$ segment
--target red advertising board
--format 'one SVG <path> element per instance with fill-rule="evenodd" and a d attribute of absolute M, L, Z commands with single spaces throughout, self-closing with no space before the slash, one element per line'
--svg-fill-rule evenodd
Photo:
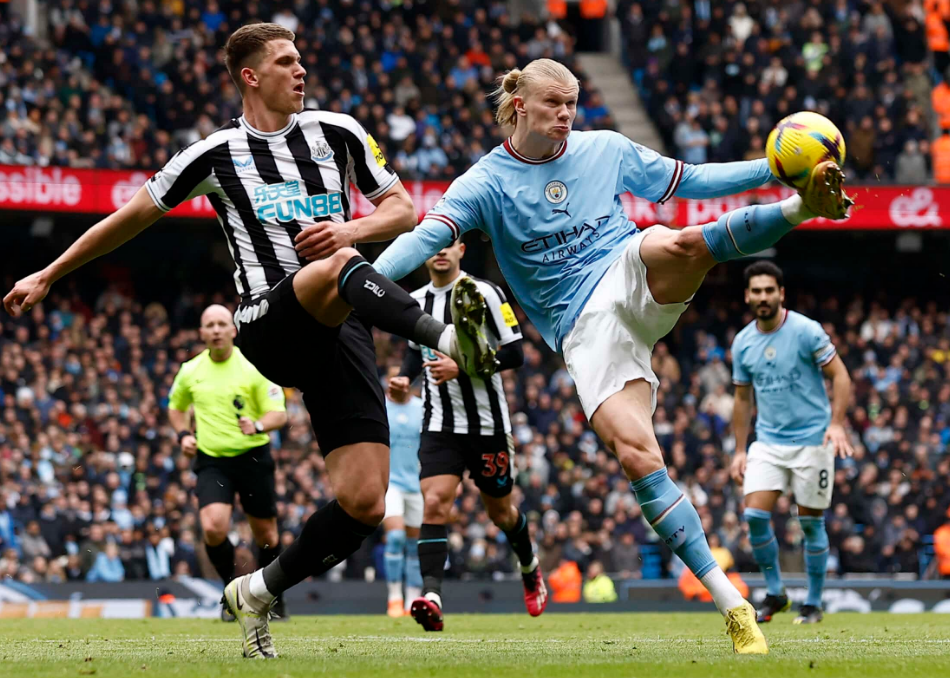
<path fill-rule="evenodd" d="M 6 166 L 0 164 L 0 210 L 108 214 L 125 204 L 151 175 L 147 172 Z M 801 228 L 816 229 L 935 229 L 950 228 L 950 187 L 858 186 L 849 188 L 858 205 L 846 221 L 836 222 L 819 219 L 808 222 Z M 702 224 L 714 220 L 727 211 L 746 205 L 753 201 L 772 202 L 790 195 L 792 190 L 782 187 L 768 187 L 729 197 L 703 200 L 674 199 L 662 206 L 628 195 L 623 195 L 623 203 L 630 218 L 642 227 L 659 223 L 675 226 Z M 447 182 L 414 181 L 405 183 L 421 216 L 436 203 L 448 186 Z M 179 217 L 212 218 L 216 215 L 207 198 L 200 197 L 179 206 L 170 213 Z M 365 216 L 374 209 L 366 199 L 354 192 L 352 203 L 355 217 Z"/>

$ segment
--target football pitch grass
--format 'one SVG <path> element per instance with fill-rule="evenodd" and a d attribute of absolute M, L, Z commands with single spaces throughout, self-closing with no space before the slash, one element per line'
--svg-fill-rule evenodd
<path fill-rule="evenodd" d="M 317 675 L 366 678 L 421 677 L 628 677 L 767 678 L 873 676 L 950 676 L 950 615 L 933 614 L 905 615 L 879 614 L 829 614 L 821 625 L 793 627 L 791 614 L 780 615 L 764 629 L 772 647 L 768 657 L 735 657 L 720 617 L 714 614 L 549 614 L 536 620 L 523 615 L 449 615 L 443 634 L 426 634 L 409 617 L 394 621 L 384 616 L 297 617 L 271 626 L 280 658 L 266 662 L 242 659 L 238 625 L 208 620 L 162 619 L 126 620 L 76 619 L 0 620 L 0 677 L 93 676 L 97 678 L 167 676 L 210 678 L 221 676 L 295 678 Z"/>

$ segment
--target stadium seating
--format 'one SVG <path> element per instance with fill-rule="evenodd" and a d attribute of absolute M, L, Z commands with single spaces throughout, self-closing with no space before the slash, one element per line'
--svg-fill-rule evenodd
<path fill-rule="evenodd" d="M 195 326 L 208 297 L 184 295 L 171 308 L 129 297 L 110 287 L 97 299 L 55 294 L 23 320 L 3 318 L 0 367 L 0 574 L 26 581 L 108 577 L 143 578 L 202 571 L 192 474 L 164 414 L 170 383 L 180 363 L 201 347 Z M 829 528 L 836 572 L 919 572 L 932 557 L 931 535 L 943 523 L 950 497 L 950 457 L 944 453 L 950 436 L 950 345 L 946 313 L 908 301 L 890 309 L 856 300 L 828 299 L 820 307 L 806 296 L 796 308 L 825 323 L 855 381 L 855 399 L 850 416 L 858 451 L 854 459 L 838 462 Z M 543 567 L 552 572 L 562 559 L 577 562 L 583 572 L 596 559 L 610 571 L 651 578 L 679 572 L 642 518 L 617 462 L 603 450 L 583 419 L 570 377 L 526 323 L 526 366 L 506 375 L 517 447 L 517 497 L 535 525 Z M 679 327 L 675 352 L 662 342 L 655 352 L 654 367 L 661 380 L 655 426 L 674 476 L 700 511 L 708 533 L 717 535 L 741 571 L 755 571 L 745 526 L 738 520 L 741 499 L 725 470 L 732 444 L 729 341 L 749 317 L 726 312 L 720 304 L 706 315 L 691 307 Z M 300 396 L 290 394 L 290 426 L 279 434 L 275 451 L 282 539 L 290 540 L 313 510 L 333 498 Z M 514 572 L 513 561 L 502 534 L 487 521 L 473 485 L 467 482 L 451 529 L 451 576 L 488 578 L 493 571 Z M 801 571 L 801 533 L 787 500 L 780 500 L 775 515 L 784 568 Z M 379 335 L 380 368 L 400 361 L 404 342 Z M 109 567 L 106 545 L 115 541 L 122 568 Z M 372 544 L 354 558 L 362 565 L 373 563 Z M 252 543 L 247 525 L 240 520 L 236 531 L 244 544 Z M 362 577 L 363 566 L 346 570 Z"/>
<path fill-rule="evenodd" d="M 820 112 L 833 120 L 844 133 L 848 144 L 847 170 L 853 179 L 912 185 L 926 182 L 932 174 L 931 150 L 933 109 L 950 97 L 934 90 L 933 71 L 924 34 L 925 14 L 919 2 L 885 2 L 862 0 L 726 3 L 703 0 L 692 3 L 619 1 L 617 12 L 623 27 L 625 60 L 669 152 L 688 162 L 725 161 L 764 157 L 764 143 L 773 124 L 790 113 L 804 109 Z M 938 15 L 938 3 L 928 2 L 927 31 L 947 33 Z M 938 60 L 938 69 L 946 67 L 946 62 Z"/>
<path fill-rule="evenodd" d="M 48 4 L 49 36 L 55 48 L 45 48 L 14 20 L 0 28 L 0 106 L 0 164 L 159 169 L 180 147 L 204 137 L 240 111 L 240 98 L 225 69 L 221 49 L 230 31 L 250 20 L 274 21 L 294 30 L 307 74 L 307 106 L 352 114 L 372 133 L 403 179 L 452 179 L 502 141 L 486 97 L 497 74 L 541 56 L 556 57 L 573 68 L 582 81 L 577 129 L 611 127 L 610 115 L 573 60 L 572 38 L 552 24 L 550 28 L 526 18 L 515 26 L 503 3 L 456 0 L 399 7 L 378 1 L 297 3 L 293 9 L 270 10 L 267 3 L 121 1 L 100 4 L 87 0 L 55 0 Z"/>

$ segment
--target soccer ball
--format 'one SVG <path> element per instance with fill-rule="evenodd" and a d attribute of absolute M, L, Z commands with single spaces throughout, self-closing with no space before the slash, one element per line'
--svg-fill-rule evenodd
<path fill-rule="evenodd" d="M 771 172 L 784 184 L 795 189 L 803 189 L 807 183 L 812 169 L 821 162 L 832 160 L 841 166 L 845 158 L 845 142 L 838 128 L 827 118 L 819 114 L 811 112 L 799 112 L 785 118 L 771 131 L 766 144 L 766 152 Z"/>

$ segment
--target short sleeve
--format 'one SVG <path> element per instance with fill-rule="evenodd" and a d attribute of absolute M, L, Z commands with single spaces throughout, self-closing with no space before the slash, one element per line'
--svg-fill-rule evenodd
<path fill-rule="evenodd" d="M 517 319 L 513 310 L 502 290 L 494 284 L 487 281 L 481 281 L 480 287 L 489 309 L 488 323 L 490 331 L 495 335 L 500 347 L 523 338 Z"/>
<path fill-rule="evenodd" d="M 195 197 L 212 192 L 215 188 L 210 181 L 213 171 L 213 154 L 220 144 L 210 141 L 211 137 L 184 148 L 174 155 L 161 170 L 152 176 L 145 184 L 148 193 L 158 208 L 166 212 Z"/>
<path fill-rule="evenodd" d="M 280 412 L 285 411 L 285 399 L 283 389 L 278 385 L 268 380 L 258 372 L 255 379 L 255 386 L 254 391 L 258 406 L 261 413 L 276 411 Z"/>
<path fill-rule="evenodd" d="M 190 372 L 187 362 L 178 372 L 173 382 L 169 395 L 169 407 L 177 411 L 186 412 L 192 403 L 193 399 L 190 389 Z"/>
<path fill-rule="evenodd" d="M 683 162 L 662 156 L 653 150 L 636 143 L 619 133 L 611 134 L 621 146 L 622 152 L 619 193 L 629 192 L 636 196 L 658 203 L 664 203 L 674 195 L 683 174 Z"/>
<path fill-rule="evenodd" d="M 807 347 L 815 364 L 820 367 L 827 365 L 836 356 L 836 349 L 830 338 L 819 323 L 814 321 L 809 321 L 806 335 Z"/>
<path fill-rule="evenodd" d="M 752 384 L 752 376 L 742 362 L 742 349 L 737 340 L 733 343 L 731 351 L 732 355 L 732 380 L 735 385 L 746 386 Z"/>
<path fill-rule="evenodd" d="M 351 116 L 340 114 L 332 115 L 324 113 L 320 123 L 327 136 L 336 135 L 343 140 L 348 156 L 348 175 L 350 180 L 366 198 L 372 200 L 384 194 L 398 182 L 398 177 L 394 169 L 390 166 L 373 136 L 366 131 L 364 127 Z"/>

